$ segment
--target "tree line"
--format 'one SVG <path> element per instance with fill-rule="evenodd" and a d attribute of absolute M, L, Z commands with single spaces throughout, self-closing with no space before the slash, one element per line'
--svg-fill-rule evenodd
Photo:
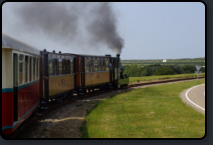
<path fill-rule="evenodd" d="M 129 77 L 140 77 L 144 76 L 161 75 L 167 75 L 182 74 L 193 73 L 198 70 L 196 68 L 194 65 L 160 65 L 161 64 L 148 65 L 144 66 L 142 62 L 140 65 L 137 65 L 137 63 L 133 63 L 135 64 L 125 65 L 124 68 L 124 74 L 125 74 Z M 205 72 L 205 68 L 201 67 L 200 71 L 203 73 Z"/>

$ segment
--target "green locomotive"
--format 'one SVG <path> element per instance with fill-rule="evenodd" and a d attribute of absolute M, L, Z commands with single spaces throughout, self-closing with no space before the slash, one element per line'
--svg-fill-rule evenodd
<path fill-rule="evenodd" d="M 128 86 L 129 84 L 129 78 L 125 75 L 123 74 L 124 68 L 121 64 L 120 61 L 120 54 L 117 54 L 116 57 L 112 57 L 112 73 L 113 79 L 112 79 L 114 89 L 115 88 L 120 88 L 122 86 Z"/>

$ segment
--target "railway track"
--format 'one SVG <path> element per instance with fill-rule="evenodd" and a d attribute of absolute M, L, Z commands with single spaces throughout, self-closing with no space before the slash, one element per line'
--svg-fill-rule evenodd
<path fill-rule="evenodd" d="M 119 89 L 111 89 L 104 91 L 97 91 L 82 95 L 77 98 L 71 100 L 60 102 L 62 103 L 52 106 L 48 106 L 49 108 L 47 110 L 43 111 L 41 115 L 33 115 L 25 122 L 23 124 L 20 128 L 11 135 L 9 136 L 2 136 L 6 139 L 17 139 L 17 136 L 23 133 L 25 133 L 29 131 L 34 129 L 34 127 L 33 123 L 34 123 L 52 111 L 58 108 L 71 103 L 74 102 L 78 101 L 76 100 L 81 100 L 86 98 L 94 96 L 99 95 L 110 92 L 114 90 L 116 91 L 117 90 L 124 89 L 141 86 L 156 84 L 160 84 L 172 82 L 184 81 L 191 80 L 195 80 L 198 78 L 185 78 L 183 79 L 174 79 L 158 81 L 153 81 L 144 83 L 132 84 L 134 85 L 125 86 Z M 200 79 L 204 78 L 206 77 L 200 77 Z"/>

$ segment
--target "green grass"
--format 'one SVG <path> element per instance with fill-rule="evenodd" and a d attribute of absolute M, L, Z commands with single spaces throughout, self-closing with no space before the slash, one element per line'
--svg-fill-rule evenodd
<path fill-rule="evenodd" d="M 205 116 L 183 103 L 180 97 L 179 98 L 179 93 L 186 89 L 199 84 L 205 83 L 205 80 L 191 81 L 169 84 L 162 85 L 143 88 L 132 90 L 128 92 L 117 95 L 107 100 L 96 105 L 93 109 L 89 111 L 85 121 L 80 129 L 83 135 L 82 138 L 202 138 L 205 134 Z"/>
<path fill-rule="evenodd" d="M 197 75 L 193 73 L 191 74 L 185 74 L 169 75 L 153 76 L 137 77 L 129 77 L 129 82 L 133 82 L 144 81 L 159 80 L 168 79 L 183 78 L 193 78 L 193 77 L 197 78 Z M 205 73 L 201 73 L 203 74 L 199 74 L 199 78 L 201 76 L 205 76 Z"/>

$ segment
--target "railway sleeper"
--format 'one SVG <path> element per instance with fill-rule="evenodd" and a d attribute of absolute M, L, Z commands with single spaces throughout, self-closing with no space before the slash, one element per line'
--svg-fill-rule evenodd
<path fill-rule="evenodd" d="M 109 86 L 109 88 L 113 88 L 113 86 Z"/>
<path fill-rule="evenodd" d="M 41 107 L 42 110 L 44 110 L 48 109 L 48 107 Z"/>
<path fill-rule="evenodd" d="M 85 90 L 80 88 L 79 91 L 82 92 Z"/>
<path fill-rule="evenodd" d="M 77 90 L 74 90 L 71 92 L 76 93 L 77 93 Z"/>
<path fill-rule="evenodd" d="M 94 88 L 91 88 L 90 91 L 90 93 L 94 93 Z"/>
<path fill-rule="evenodd" d="M 80 96 L 83 96 L 85 94 L 83 93 L 79 93 Z"/>
<path fill-rule="evenodd" d="M 76 99 L 78 97 L 77 94 L 72 94 L 70 98 L 71 99 Z"/>
<path fill-rule="evenodd" d="M 40 106 L 39 104 L 38 109 L 38 113 L 36 114 L 41 114 L 42 111 L 47 109 L 49 108 L 45 105 L 44 107 L 44 105 Z"/>

